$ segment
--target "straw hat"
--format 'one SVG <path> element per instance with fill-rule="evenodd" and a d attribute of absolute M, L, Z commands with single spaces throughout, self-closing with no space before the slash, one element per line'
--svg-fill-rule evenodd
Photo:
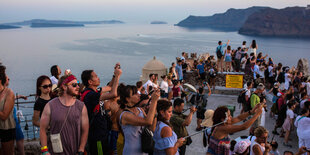
<path fill-rule="evenodd" d="M 205 119 L 202 121 L 201 126 L 207 127 L 211 127 L 213 124 L 212 117 L 213 119 L 214 110 L 210 109 L 206 110 L 205 114 L 204 112 Z"/>

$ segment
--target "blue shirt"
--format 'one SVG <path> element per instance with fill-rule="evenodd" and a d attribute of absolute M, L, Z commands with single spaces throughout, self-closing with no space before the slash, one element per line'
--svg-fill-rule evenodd
<path fill-rule="evenodd" d="M 220 45 L 216 48 L 219 49 L 219 47 L 221 52 L 222 54 L 223 55 L 224 55 L 223 48 L 227 46 L 227 44 L 222 45 L 224 44 Z"/>
<path fill-rule="evenodd" d="M 182 65 L 178 65 L 178 63 L 175 68 L 179 78 L 178 80 L 183 80 L 183 74 L 182 69 Z"/>
<path fill-rule="evenodd" d="M 201 74 L 205 72 L 204 70 L 204 66 L 202 64 L 198 64 L 200 65 L 197 65 L 197 69 L 199 70 L 199 74 Z"/>

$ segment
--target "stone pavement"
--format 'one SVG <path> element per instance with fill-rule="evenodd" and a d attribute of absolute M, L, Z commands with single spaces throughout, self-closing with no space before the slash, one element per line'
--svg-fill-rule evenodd
<path fill-rule="evenodd" d="M 236 106 L 234 114 L 234 116 L 238 116 L 239 113 L 240 115 L 241 108 L 237 102 L 237 96 L 235 95 L 227 95 L 213 94 L 208 98 L 208 102 L 207 109 L 211 109 L 215 110 L 218 106 L 225 105 L 231 105 Z M 202 155 L 206 154 L 206 152 L 207 148 L 203 147 L 203 144 L 202 139 L 203 135 L 202 134 L 198 134 L 192 137 L 193 143 L 189 146 L 187 146 L 186 154 L 189 155 Z M 295 153 L 298 151 L 298 138 L 296 132 L 296 128 L 295 130 L 291 132 L 290 138 L 293 140 L 288 142 L 294 147 L 290 148 L 283 146 L 284 138 L 281 138 L 277 135 L 275 135 L 274 140 L 278 142 L 279 146 L 278 149 L 281 155 L 283 152 L 287 150 L 291 151 Z M 266 114 L 265 128 L 267 128 L 269 132 L 268 142 L 269 141 L 271 141 L 273 135 L 272 132 L 273 129 L 275 124 L 275 119 L 269 117 L 269 112 L 272 105 L 272 103 L 268 101 L 267 106 L 268 104 L 268 111 Z M 195 130 L 197 125 L 196 120 L 196 114 L 194 114 L 192 121 L 190 126 L 187 127 L 189 134 L 195 133 L 196 131 Z M 229 136 L 233 139 L 234 139 L 240 136 L 247 135 L 248 135 L 249 131 L 249 129 L 242 131 L 236 133 L 232 135 Z M 280 128 L 278 128 L 278 132 L 280 132 Z M 185 109 L 187 105 L 186 104 Z M 189 112 L 188 110 L 187 113 Z"/>

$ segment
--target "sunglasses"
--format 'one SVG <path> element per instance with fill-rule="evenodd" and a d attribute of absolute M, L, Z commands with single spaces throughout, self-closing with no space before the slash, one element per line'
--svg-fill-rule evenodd
<path fill-rule="evenodd" d="M 78 81 L 77 83 L 75 83 L 69 84 L 73 87 L 76 87 L 80 85 Z"/>
<path fill-rule="evenodd" d="M 45 89 L 53 87 L 52 86 L 52 84 L 48 84 L 50 85 L 42 85 L 41 87 Z"/>

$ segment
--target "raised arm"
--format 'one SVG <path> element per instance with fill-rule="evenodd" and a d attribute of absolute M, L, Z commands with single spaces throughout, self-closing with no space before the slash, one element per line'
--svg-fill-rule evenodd
<path fill-rule="evenodd" d="M 192 120 L 192 117 L 193 115 L 197 110 L 193 105 L 190 110 L 190 112 L 188 116 L 186 118 L 182 124 L 184 126 L 189 126 Z"/>
<path fill-rule="evenodd" d="M 117 96 L 117 89 L 119 81 L 119 79 L 122 73 L 122 70 L 119 68 L 115 68 L 114 73 L 114 77 L 115 75 L 111 91 L 108 93 L 102 93 L 100 96 L 100 100 L 105 100 L 113 98 Z"/>
<path fill-rule="evenodd" d="M 127 112 L 123 113 L 123 115 L 121 119 L 121 123 L 125 125 L 125 124 L 129 124 L 135 126 L 148 126 L 152 125 L 156 111 L 157 104 L 158 98 L 159 100 L 160 93 L 159 89 L 154 88 L 155 90 L 156 91 L 152 94 L 150 108 L 146 117 L 143 118 L 135 115 L 129 112 Z"/>
<path fill-rule="evenodd" d="M 255 115 L 250 119 L 241 125 L 227 125 L 219 128 L 221 131 L 222 132 L 229 134 L 229 133 L 233 133 L 238 132 L 244 130 L 245 130 L 250 127 L 261 114 L 262 112 L 262 106 L 259 106 L 255 112 Z"/>

